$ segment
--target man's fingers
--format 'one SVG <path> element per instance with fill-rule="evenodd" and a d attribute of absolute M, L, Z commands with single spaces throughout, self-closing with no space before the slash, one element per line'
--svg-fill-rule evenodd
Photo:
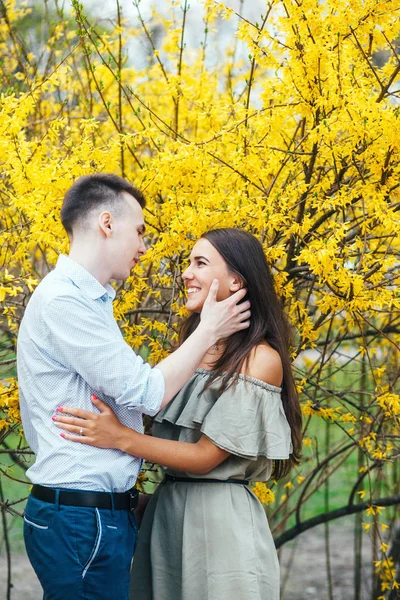
<path fill-rule="evenodd" d="M 250 309 L 251 308 L 251 304 L 250 301 L 246 301 L 242 303 L 237 305 L 237 309 L 242 313 Z"/>
<path fill-rule="evenodd" d="M 215 302 L 216 300 L 219 287 L 219 281 L 218 279 L 214 279 L 210 287 L 206 300 L 206 302 Z"/>
<path fill-rule="evenodd" d="M 251 311 L 249 310 L 248 310 L 243 313 L 240 314 L 240 318 L 241 322 L 249 320 L 251 315 Z"/>
<path fill-rule="evenodd" d="M 247 288 L 242 288 L 230 296 L 230 300 L 235 303 L 239 302 L 242 298 L 244 298 L 247 293 Z"/>

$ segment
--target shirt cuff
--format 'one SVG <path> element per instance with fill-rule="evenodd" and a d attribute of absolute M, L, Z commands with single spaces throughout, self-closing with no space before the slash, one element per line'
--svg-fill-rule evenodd
<path fill-rule="evenodd" d="M 156 367 L 152 368 L 148 379 L 147 390 L 141 404 L 142 412 L 150 416 L 153 416 L 159 412 L 165 393 L 165 381 L 161 370 Z M 132 406 L 131 408 L 138 408 Z"/>

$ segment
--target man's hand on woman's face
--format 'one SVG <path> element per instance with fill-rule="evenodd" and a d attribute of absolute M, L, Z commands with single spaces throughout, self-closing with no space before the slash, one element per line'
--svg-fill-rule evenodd
<path fill-rule="evenodd" d="M 242 288 L 226 299 L 218 302 L 216 298 L 218 293 L 219 283 L 216 278 L 211 284 L 209 292 L 202 309 L 200 326 L 206 327 L 216 335 L 216 339 L 224 339 L 236 332 L 245 329 L 249 327 L 251 314 L 250 307 L 250 303 L 248 300 L 238 304 L 245 296 L 247 292 L 247 288 Z"/>
<path fill-rule="evenodd" d="M 68 440 L 102 448 L 119 448 L 119 443 L 122 433 L 126 428 L 120 422 L 110 407 L 93 395 L 91 397 L 93 404 L 97 407 L 100 412 L 96 413 L 77 408 L 65 407 L 57 407 L 57 414 L 52 417 L 56 426 L 64 430 L 60 435 Z M 59 413 L 65 413 L 73 416 L 65 416 Z"/>

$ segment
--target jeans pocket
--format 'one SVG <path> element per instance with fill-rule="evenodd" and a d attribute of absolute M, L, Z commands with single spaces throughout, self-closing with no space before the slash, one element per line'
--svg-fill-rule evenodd
<path fill-rule="evenodd" d="M 29 559 L 42 585 L 45 579 L 52 550 L 54 547 L 55 538 L 53 528 L 54 513 L 55 509 L 54 505 L 39 500 L 30 496 L 28 499 L 24 516 L 23 532 L 26 550 Z"/>
<path fill-rule="evenodd" d="M 82 579 L 84 579 L 88 571 L 98 555 L 102 538 L 103 533 L 103 529 L 102 522 L 99 510 L 95 507 L 95 515 L 96 519 L 95 530 L 96 532 L 93 546 L 91 550 L 90 554 L 83 567 L 82 575 Z"/>
<path fill-rule="evenodd" d="M 33 527 L 38 530 L 48 530 L 51 526 L 53 521 L 55 509 L 55 504 L 47 503 L 30 496 L 27 503 L 24 515 L 24 526 Z"/>
<path fill-rule="evenodd" d="M 37 529 L 43 530 L 47 530 L 49 529 L 49 525 L 45 525 L 43 521 L 39 521 L 35 518 L 30 518 L 29 515 L 25 514 L 24 517 L 24 521 L 27 526 L 32 526 L 36 528 Z"/>

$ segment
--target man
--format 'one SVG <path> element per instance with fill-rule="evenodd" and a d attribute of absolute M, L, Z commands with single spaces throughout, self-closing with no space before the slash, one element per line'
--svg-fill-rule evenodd
<path fill-rule="evenodd" d="M 44 600 L 72 600 L 85 599 L 124 600 L 128 598 L 130 564 L 136 542 L 137 526 L 132 512 L 138 495 L 133 488 L 141 465 L 141 460 L 116 450 L 96 448 L 65 442 L 51 420 L 59 404 L 93 410 L 90 398 L 93 393 L 112 406 L 120 421 L 135 430 L 142 431 L 142 414 L 154 415 L 175 395 L 191 376 L 209 347 L 238 330 L 248 327 L 249 302 L 237 303 L 246 294 L 243 289 L 224 302 L 216 302 L 218 285 L 215 281 L 202 313 L 199 326 L 186 342 L 170 356 L 153 368 L 143 362 L 124 341 L 113 316 L 112 303 L 115 293 L 109 281 L 126 279 L 145 251 L 143 209 L 145 201 L 141 193 L 126 181 L 114 175 L 98 174 L 79 178 L 66 193 L 61 212 L 61 219 L 70 239 L 70 256 L 60 256 L 55 269 L 45 277 L 32 295 L 20 327 L 17 351 L 21 412 L 25 435 L 36 456 L 36 463 L 26 472 L 34 485 L 25 512 L 24 536 L 28 555 L 44 590 Z"/>

